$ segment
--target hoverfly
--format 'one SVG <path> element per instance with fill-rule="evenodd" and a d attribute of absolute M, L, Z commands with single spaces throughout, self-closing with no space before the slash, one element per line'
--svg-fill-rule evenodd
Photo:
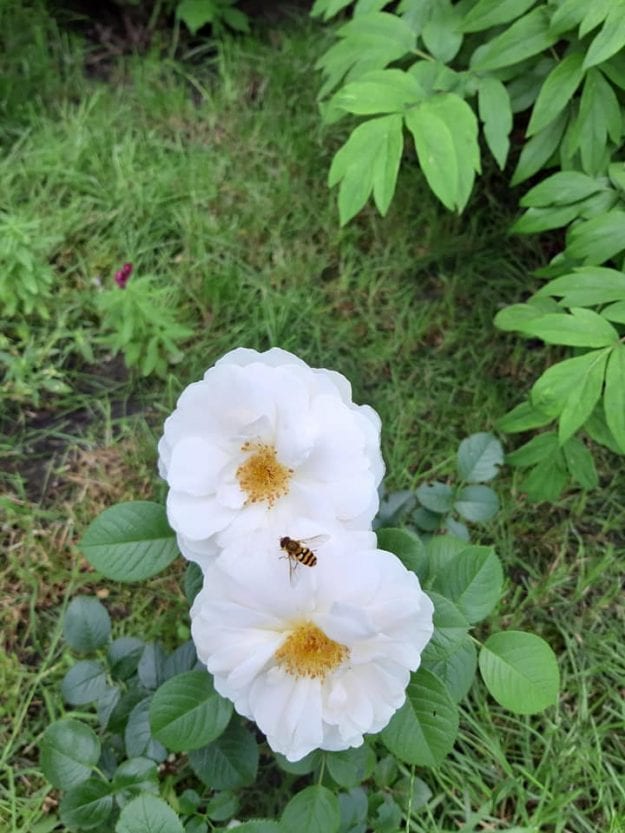
<path fill-rule="evenodd" d="M 310 546 L 319 546 L 329 540 L 329 535 L 318 535 L 307 539 L 296 539 L 285 536 L 281 537 L 279 543 L 281 548 L 284 552 L 289 561 L 289 577 L 291 581 L 295 570 L 299 564 L 309 567 L 314 567 L 317 563 L 317 556 Z"/>

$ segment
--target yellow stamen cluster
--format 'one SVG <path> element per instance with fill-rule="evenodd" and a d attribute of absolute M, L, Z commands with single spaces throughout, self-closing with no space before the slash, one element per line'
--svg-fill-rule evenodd
<path fill-rule="evenodd" d="M 336 642 L 326 636 L 320 628 L 310 622 L 306 622 L 295 627 L 275 654 L 275 661 L 290 674 L 297 677 L 324 678 L 349 657 L 349 650 L 347 646 Z"/>
<path fill-rule="evenodd" d="M 282 465 L 277 458 L 276 449 L 271 445 L 259 442 L 245 442 L 240 449 L 250 455 L 237 469 L 236 475 L 240 486 L 247 497 L 246 504 L 256 503 L 266 501 L 271 508 L 279 498 L 287 494 L 293 470 Z"/>

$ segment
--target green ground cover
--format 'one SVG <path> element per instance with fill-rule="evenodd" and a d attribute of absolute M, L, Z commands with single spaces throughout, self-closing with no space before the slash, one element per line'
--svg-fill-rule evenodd
<path fill-rule="evenodd" d="M 531 271 L 543 258 L 536 244 L 507 236 L 509 218 L 497 177 L 487 177 L 461 219 L 442 212 L 414 167 L 401 175 L 397 197 L 384 221 L 368 208 L 346 230 L 339 230 L 335 204 L 325 185 L 329 162 L 343 136 L 340 126 L 323 133 L 316 110 L 314 62 L 323 49 L 325 33 L 300 17 L 261 27 L 254 37 L 208 46 L 174 61 L 156 53 L 107 59 L 90 78 L 84 73 L 86 47 L 70 37 L 37 8 L 25 10 L 4 2 L 0 7 L 3 54 L 0 180 L 3 218 L 28 231 L 37 262 L 52 264 L 53 283 L 40 294 L 40 311 L 0 315 L 2 498 L 3 555 L 0 561 L 0 623 L 6 648 L 0 662 L 0 830 L 42 833 L 52 829 L 56 797 L 37 770 L 37 744 L 47 724 L 64 713 L 57 684 L 71 663 L 60 639 L 59 613 L 71 596 L 82 588 L 106 598 L 117 635 L 131 631 L 174 644 L 188 634 L 179 563 L 163 577 L 132 590 L 95 578 L 75 547 L 80 533 L 97 512 L 118 500 L 163 496 L 154 465 L 160 426 L 182 389 L 232 346 L 284 346 L 312 364 L 336 368 L 352 379 L 356 401 L 371 403 L 382 414 L 388 489 L 405 488 L 452 473 L 454 452 L 462 436 L 491 427 L 549 360 L 549 355 L 496 332 L 491 322 L 499 304 L 514 302 L 532 286 Z M 510 717 L 490 700 L 479 683 L 464 706 L 460 741 L 440 769 L 422 774 L 434 796 L 411 822 L 415 831 L 536 831 L 540 833 L 619 833 L 625 802 L 625 748 L 623 554 L 623 475 L 608 454 L 599 457 L 601 488 L 590 494 L 574 492 L 556 505 L 530 506 L 517 491 L 509 471 L 496 482 L 505 509 L 476 539 L 495 545 L 507 568 L 508 590 L 497 616 L 505 625 L 530 629 L 548 639 L 561 658 L 562 696 L 559 707 L 533 718 Z M 98 297 L 114 289 L 113 274 L 127 260 L 136 265 L 132 281 L 193 333 L 179 344 L 184 356 L 160 378 L 143 378 L 111 354 Z M 0 239 L 3 270 L 12 265 L 7 244 Z"/>

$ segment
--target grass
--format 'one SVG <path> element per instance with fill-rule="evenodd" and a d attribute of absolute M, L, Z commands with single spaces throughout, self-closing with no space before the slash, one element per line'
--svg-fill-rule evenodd
<path fill-rule="evenodd" d="M 60 639 L 59 614 L 79 588 L 105 596 L 118 634 L 135 631 L 173 643 L 185 635 L 185 604 L 179 585 L 181 566 L 133 591 L 95 578 L 75 547 L 81 531 L 99 510 L 119 500 L 164 495 L 153 466 L 160 426 L 182 388 L 229 348 L 281 345 L 315 365 L 334 367 L 352 379 L 356 401 L 369 402 L 382 414 L 388 488 L 410 488 L 437 472 L 438 478 L 452 471 L 454 450 L 463 435 L 486 428 L 525 391 L 549 357 L 493 330 L 493 314 L 531 288 L 530 270 L 541 260 L 537 244 L 507 237 L 508 212 L 492 195 L 498 183 L 487 181 L 460 219 L 449 215 L 433 200 L 410 159 L 387 219 L 367 208 L 347 229 L 339 230 L 334 198 L 326 188 L 326 172 L 344 128 L 323 132 L 316 109 L 314 63 L 323 48 L 324 33 L 301 18 L 264 30 L 259 38 L 228 41 L 174 62 L 153 54 L 118 58 L 108 68 L 110 82 L 86 79 L 82 71 L 84 48 L 35 5 L 24 10 L 6 2 L 0 11 L 7 48 L 4 54 L 5 109 L 0 130 L 3 211 L 36 224 L 55 238 L 41 258 L 54 266 L 55 285 L 43 299 L 48 316 L 18 315 L 2 322 L 5 381 L 1 398 L 4 560 L 0 561 L 0 620 L 7 650 L 0 658 L 0 829 L 41 833 L 52 829 L 55 797 L 37 771 L 37 744 L 47 724 L 64 712 L 57 684 L 70 662 Z M 563 680 L 561 705 L 543 716 L 517 719 L 497 708 L 478 683 L 464 707 L 460 738 L 450 758 L 436 772 L 420 773 L 434 792 L 429 804 L 414 813 L 412 833 L 520 829 L 542 833 L 618 833 L 623 822 L 625 604 L 622 599 L 623 477 L 609 456 L 600 457 L 601 489 L 592 494 L 574 493 L 554 506 L 527 506 L 509 475 L 498 486 L 505 506 L 496 523 L 477 537 L 495 544 L 510 576 L 500 613 L 505 625 L 529 628 L 546 636 L 560 654 Z M 193 337 L 179 342 L 185 360 L 170 365 L 162 378 L 143 378 L 112 354 L 101 320 L 100 295 L 115 290 L 113 274 L 125 260 L 136 265 L 132 281 L 166 300 L 173 319 L 192 329 Z"/>

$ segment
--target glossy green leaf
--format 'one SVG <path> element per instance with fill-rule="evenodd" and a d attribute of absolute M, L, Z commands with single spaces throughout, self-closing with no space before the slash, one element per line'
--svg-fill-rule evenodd
<path fill-rule="evenodd" d="M 381 733 L 382 740 L 391 753 L 404 762 L 418 766 L 433 767 L 441 763 L 453 746 L 458 730 L 458 711 L 445 686 L 435 675 L 423 668 L 413 674 L 407 689 L 407 698 L 402 708 L 397 711 L 386 728 Z"/>
<path fill-rule="evenodd" d="M 461 46 L 463 39 L 463 35 L 461 29 L 462 17 L 455 6 L 448 0 L 440 0 L 431 7 L 431 13 L 421 32 L 421 37 L 426 48 L 434 58 L 442 62 L 447 63 L 453 60 Z"/>
<path fill-rule="evenodd" d="M 159 573 L 179 555 L 174 532 L 169 527 L 164 507 L 159 504 L 145 501 L 119 503 L 105 510 L 91 523 L 80 542 L 80 548 L 87 559 L 97 570 L 110 579 L 127 582 L 140 581 Z"/>
<path fill-rule="evenodd" d="M 621 0 L 612 0 L 612 4 L 609 12 L 600 31 L 594 38 L 587 51 L 584 63 L 584 69 L 600 64 L 607 60 L 622 49 L 625 45 L 625 3 Z"/>
<path fill-rule="evenodd" d="M 66 790 L 88 779 L 99 759 L 101 751 L 100 742 L 91 728 L 78 720 L 68 718 L 53 722 L 45 731 L 40 746 L 40 767 L 45 777 L 56 788 Z"/>
<path fill-rule="evenodd" d="M 286 831 L 297 831 L 297 833 L 337 833 L 340 823 L 340 812 L 337 798 L 330 790 L 320 785 L 307 787 L 295 795 L 287 804 L 282 814 L 281 825 Z"/>
<path fill-rule="evenodd" d="M 437 572 L 431 589 L 451 600 L 470 623 L 475 623 L 485 618 L 493 609 L 500 599 L 503 583 L 503 573 L 500 561 L 492 549 L 488 547 L 470 546 L 463 549 L 447 564 L 445 569 Z"/>
<path fill-rule="evenodd" d="M 617 97 L 610 84 L 599 70 L 592 68 L 587 70 L 580 101 L 578 145 L 581 156 L 582 167 L 587 173 L 595 175 L 602 172 L 608 159 L 607 144 L 608 135 L 616 144 L 621 138 L 623 126 L 621 110 Z"/>
<path fill-rule="evenodd" d="M 109 647 L 107 653 L 107 658 L 112 675 L 118 679 L 125 680 L 132 676 L 137 670 L 138 665 L 145 648 L 145 643 L 141 640 L 134 637 L 120 637 L 112 642 Z"/>
<path fill-rule="evenodd" d="M 544 501 L 554 502 L 560 496 L 568 481 L 568 476 L 563 453 L 558 449 L 554 454 L 542 460 L 529 471 L 520 483 L 520 490 L 525 493 L 530 501 L 538 503 Z"/>
<path fill-rule="evenodd" d="M 165 760 L 167 756 L 167 752 L 164 746 L 154 738 L 150 727 L 149 712 L 151 697 L 147 697 L 135 705 L 130 712 L 124 731 L 124 740 L 128 757 L 147 757 L 159 763 Z"/>
<path fill-rule="evenodd" d="M 567 123 L 568 111 L 564 110 L 552 121 L 545 127 L 533 136 L 524 144 L 515 170 L 511 180 L 511 186 L 515 186 L 532 176 L 547 164 L 559 146 Z"/>
<path fill-rule="evenodd" d="M 516 406 L 497 421 L 496 426 L 499 431 L 506 433 L 516 433 L 544 426 L 552 421 L 552 417 L 538 409 L 530 401 L 525 401 Z"/>
<path fill-rule="evenodd" d="M 487 76 L 480 79 L 478 89 L 478 104 L 479 116 L 483 123 L 483 130 L 486 141 L 500 169 L 504 169 L 510 145 L 509 135 L 513 124 L 510 96 L 502 82 L 493 76 Z"/>
<path fill-rule="evenodd" d="M 388 209 L 394 193 L 403 145 L 402 118 L 398 114 L 368 120 L 357 127 L 335 156 L 330 169 L 328 182 L 330 187 L 340 183 L 338 200 L 340 221 L 343 226 L 361 210 L 372 192 L 379 211 L 383 216 Z"/>
<path fill-rule="evenodd" d="M 185 833 L 182 823 L 170 805 L 160 798 L 149 794 L 144 793 L 130 802 L 123 808 L 115 829 L 115 833 Z"/>
<path fill-rule="evenodd" d="M 621 451 L 625 454 L 625 346 L 619 344 L 610 354 L 607 366 L 605 384 L 604 405 L 606 422 Z"/>
<path fill-rule="evenodd" d="M 582 387 L 586 387 L 588 379 L 596 380 L 598 374 L 602 375 L 610 348 L 605 348 L 601 350 L 595 350 L 573 358 L 567 359 L 552 366 L 545 371 L 534 384 L 531 393 L 532 403 L 546 413 L 555 418 L 561 414 L 570 398 L 575 402 Z"/>
<path fill-rule="evenodd" d="M 452 210 L 462 211 L 470 196 L 476 172 L 480 172 L 480 162 L 477 120 L 470 106 L 458 96 L 452 93 L 442 93 L 425 101 L 406 113 L 405 117 L 406 125 L 414 139 L 419 163 L 431 189 L 446 207 Z"/>
<path fill-rule="evenodd" d="M 611 304 L 603 308 L 601 313 L 603 317 L 611 321 L 622 324 L 625 324 L 625 299 Z"/>
<path fill-rule="evenodd" d="M 601 395 L 608 357 L 610 349 L 592 352 L 593 360 L 587 365 L 587 371 L 578 379 L 577 386 L 568 396 L 559 417 L 559 438 L 561 444 L 565 442 L 583 425 L 590 416 Z"/>
<path fill-rule="evenodd" d="M 483 485 L 470 485 L 461 489 L 457 495 L 454 505 L 455 510 L 464 518 L 469 521 L 476 522 L 485 522 L 493 518 L 500 508 L 498 496 L 490 487 Z"/>
<path fill-rule="evenodd" d="M 59 808 L 61 821 L 69 828 L 78 828 L 82 830 L 88 830 L 104 825 L 111 815 L 113 808 L 113 801 L 110 784 L 98 778 L 91 778 L 71 788 L 62 798 Z"/>
<path fill-rule="evenodd" d="M 572 437 L 561 447 L 563 452 L 567 468 L 573 480 L 586 489 L 592 489 L 597 487 L 598 483 L 598 475 L 594 463 L 593 456 L 587 447 L 576 437 Z"/>
<path fill-rule="evenodd" d="M 479 0 L 462 19 L 462 31 L 467 32 L 475 32 L 510 22 L 526 12 L 531 6 L 535 4 L 536 0 Z"/>
<path fill-rule="evenodd" d="M 148 758 L 138 757 L 123 761 L 117 768 L 113 776 L 112 789 L 115 793 L 117 802 L 123 806 L 139 794 L 147 792 L 158 794 L 159 790 L 157 764 Z"/>
<path fill-rule="evenodd" d="M 468 636 L 469 622 L 452 601 L 430 590 L 429 595 L 434 605 L 434 633 L 422 655 L 422 667 L 433 673 L 445 684 L 453 700 L 457 702 L 465 696 L 471 685 L 477 665 L 477 655 L 473 640 Z"/>
<path fill-rule="evenodd" d="M 604 317 L 589 309 L 573 307 L 570 314 L 548 314 L 535 319 L 524 326 L 522 332 L 526 335 L 539 338 L 548 343 L 572 346 L 598 348 L 609 346 L 615 343 L 618 338 L 618 333 L 614 328 Z"/>
<path fill-rule="evenodd" d="M 357 80 L 342 87 L 332 100 L 333 104 L 347 112 L 359 115 L 372 115 L 384 113 L 400 113 L 407 108 L 415 105 L 424 98 L 424 92 L 421 86 L 413 75 L 398 69 L 386 69 L 367 73 Z"/>
<path fill-rule="evenodd" d="M 559 442 L 557 436 L 554 432 L 544 432 L 533 437 L 521 447 L 506 455 L 506 462 L 511 465 L 521 467 L 527 467 L 532 466 L 556 452 L 559 448 Z"/>
<path fill-rule="evenodd" d="M 250 731 L 243 726 L 239 720 L 235 718 L 218 738 L 208 745 L 191 752 L 189 758 L 192 769 L 204 784 L 213 789 L 222 790 L 236 789 L 253 784 L 257 775 L 259 756 L 258 744 Z"/>
<path fill-rule="evenodd" d="M 563 58 L 551 71 L 546 78 L 535 103 L 527 130 L 527 135 L 532 136 L 542 130 L 556 118 L 566 106 L 579 86 L 584 76 L 584 72 L 582 67 L 584 56 L 582 52 L 572 52 Z"/>
<path fill-rule="evenodd" d="M 577 218 L 582 210 L 581 205 L 555 206 L 544 208 L 530 208 L 518 219 L 512 224 L 511 231 L 516 234 L 533 234 L 566 226 Z"/>
<path fill-rule="evenodd" d="M 423 542 L 415 533 L 405 529 L 381 528 L 376 533 L 379 548 L 395 554 L 402 562 L 406 568 L 417 574 L 422 581 L 426 578 L 428 561 L 428 557 Z"/>
<path fill-rule="evenodd" d="M 220 696 L 214 689 L 210 675 L 204 671 L 192 671 L 176 676 L 161 685 L 153 696 L 149 709 L 150 726 L 154 737 L 171 751 L 187 751 L 200 748 L 218 737 L 223 732 L 229 721 L 232 713 L 232 704 Z"/>
<path fill-rule="evenodd" d="M 479 665 L 481 674 L 491 695 L 504 707 L 518 714 L 533 714 L 543 710 L 557 701 L 559 685 L 559 670 L 554 653 L 544 640 L 535 635 L 518 631 L 507 631 L 492 634 L 480 650 Z"/>
<path fill-rule="evenodd" d="M 498 439 L 488 432 L 479 432 L 464 439 L 460 444 L 457 455 L 457 466 L 459 477 L 469 483 L 480 483 L 487 482 L 496 477 L 503 462 L 503 449 Z"/>
<path fill-rule="evenodd" d="M 78 596 L 73 599 L 68 607 L 63 620 L 63 633 L 65 640 L 72 649 L 85 653 L 92 652 L 106 644 L 110 638 L 111 626 L 110 618 L 106 609 L 96 597 Z"/>
<path fill-rule="evenodd" d="M 570 273 L 554 279 L 541 288 L 538 294 L 561 296 L 563 305 L 574 307 L 592 306 L 621 300 L 625 301 L 625 274 L 617 270 L 603 267 L 597 266 L 579 268 Z"/>
<path fill-rule="evenodd" d="M 542 207 L 554 205 L 567 205 L 580 201 L 605 188 L 604 184 L 599 180 L 577 171 L 561 171 L 548 177 L 528 191 L 520 200 L 520 206 L 525 207 Z"/>
<path fill-rule="evenodd" d="M 625 249 L 625 211 L 618 209 L 614 209 L 605 214 L 574 226 L 568 231 L 566 252 L 567 256 L 575 260 L 580 260 L 589 265 L 598 265 L 610 259 Z"/>
<path fill-rule="evenodd" d="M 531 11 L 516 21 L 502 32 L 478 48 L 471 57 L 470 64 L 471 71 L 482 73 L 514 65 L 547 49 L 554 44 L 558 38 L 549 31 L 549 16 L 546 8 L 542 6 Z"/>

